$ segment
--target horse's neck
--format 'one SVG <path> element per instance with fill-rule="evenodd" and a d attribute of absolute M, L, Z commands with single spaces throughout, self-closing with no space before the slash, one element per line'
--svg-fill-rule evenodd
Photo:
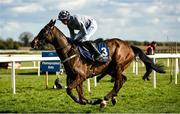
<path fill-rule="evenodd" d="M 55 26 L 54 27 L 54 40 L 53 44 L 56 50 L 57 49 L 58 49 L 66 47 L 66 46 L 70 44 L 68 42 L 65 35 Z"/>
<path fill-rule="evenodd" d="M 69 52 L 71 48 L 71 46 L 68 41 L 66 37 L 58 28 L 54 26 L 55 27 L 54 36 L 54 40 L 53 44 L 56 50 L 56 51 L 61 59 L 63 59 L 67 58 L 67 52 Z"/>

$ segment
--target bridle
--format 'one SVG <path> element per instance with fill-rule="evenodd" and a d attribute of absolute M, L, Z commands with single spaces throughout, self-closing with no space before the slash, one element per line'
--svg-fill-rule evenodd
<path fill-rule="evenodd" d="M 51 37 L 51 40 L 53 37 L 52 31 L 54 29 L 54 26 L 50 27 L 48 25 L 46 25 L 47 26 L 47 29 L 46 29 L 48 32 L 47 34 L 43 34 L 42 39 L 39 39 L 42 44 L 45 44 L 46 41 L 48 37 Z M 61 62 L 64 63 L 77 56 L 77 54 L 75 54 L 67 58 Z M 70 44 L 69 43 L 66 45 L 62 47 L 59 48 L 55 48 L 56 50 L 59 50 L 62 51 L 62 50 L 67 49 Z M 64 53 L 68 53 L 68 51 Z M 71 49 L 69 49 L 70 51 Z M 49 36 L 48 35 L 49 35 Z M 48 37 L 47 36 L 48 36 Z"/>
<path fill-rule="evenodd" d="M 41 43 L 44 44 L 45 44 L 46 41 L 48 37 L 47 37 L 50 33 L 51 40 L 53 36 L 52 37 L 53 33 L 52 35 L 52 30 L 54 29 L 54 25 L 52 28 L 47 25 L 46 24 L 47 29 L 45 29 L 49 32 L 46 34 L 47 33 L 44 34 L 43 32 L 43 35 L 41 39 L 40 40 Z"/>

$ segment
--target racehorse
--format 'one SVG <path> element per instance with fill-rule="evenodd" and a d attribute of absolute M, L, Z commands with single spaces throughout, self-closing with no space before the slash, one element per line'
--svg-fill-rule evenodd
<path fill-rule="evenodd" d="M 38 48 L 46 44 L 44 43 L 49 43 L 53 45 L 59 57 L 63 63 L 64 67 L 66 71 L 67 77 L 66 84 L 67 82 L 67 87 L 66 91 L 69 96 L 76 102 L 80 104 L 98 104 L 102 107 L 106 106 L 107 102 L 110 98 L 114 106 L 117 103 L 115 96 L 116 97 L 119 91 L 126 79 L 125 75 L 122 74 L 124 70 L 128 67 L 135 57 L 138 56 L 143 61 L 145 65 L 149 65 L 152 69 L 160 73 L 165 73 L 165 72 L 162 66 L 153 63 L 150 58 L 145 55 L 142 50 L 137 47 L 129 45 L 128 43 L 124 41 L 117 38 L 108 39 L 103 41 L 107 44 L 107 45 L 109 49 L 109 60 L 105 63 L 98 63 L 94 64 L 88 62 L 81 56 L 79 51 L 76 45 L 68 41 L 67 37 L 55 26 L 56 20 L 51 20 L 45 27 L 41 29 L 41 30 L 31 43 L 31 47 L 34 48 Z M 83 90 L 83 83 L 86 79 L 100 74 L 104 75 L 108 74 L 114 78 L 115 80 L 113 89 L 102 99 L 89 100 L 84 97 Z M 74 95 L 72 91 L 75 88 L 78 94 L 78 97 Z"/>

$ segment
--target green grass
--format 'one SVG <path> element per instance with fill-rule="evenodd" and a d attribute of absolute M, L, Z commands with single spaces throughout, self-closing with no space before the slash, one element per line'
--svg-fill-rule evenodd
<path fill-rule="evenodd" d="M 144 69 L 140 63 L 139 75 L 137 76 L 132 73 L 132 66 L 126 70 L 126 75 L 128 80 L 123 86 L 119 93 L 117 98 L 118 102 L 114 107 L 110 101 L 106 107 L 102 109 L 97 105 L 80 105 L 74 102 L 66 93 L 66 89 L 58 90 L 51 89 L 55 80 L 56 76 L 52 74 L 49 77 L 49 89 L 45 89 L 45 85 L 44 74 L 38 77 L 35 70 L 17 70 L 16 75 L 17 73 L 16 80 L 16 94 L 14 95 L 12 94 L 11 83 L 10 70 L 6 70 L 0 69 L 0 112 L 61 112 L 69 112 L 94 113 L 92 112 L 101 113 L 105 112 L 108 113 L 134 113 L 132 112 L 141 113 L 166 113 L 164 112 L 179 113 L 180 111 L 180 79 L 178 76 L 178 83 L 176 86 L 174 83 L 174 76 L 173 78 L 173 82 L 169 84 L 169 78 L 170 80 L 169 72 L 169 68 L 167 68 L 168 73 L 164 74 L 157 74 L 157 87 L 155 90 L 153 87 L 152 81 L 144 81 L 140 78 L 144 73 Z M 87 82 L 84 82 L 84 90 L 86 98 L 90 99 L 103 98 L 112 88 L 114 84 L 110 82 L 110 78 L 111 77 L 107 76 L 98 83 L 97 87 L 94 87 L 93 80 L 91 78 L 91 92 L 87 92 Z M 62 75 L 60 77 L 62 85 L 65 85 L 66 76 Z M 180 76 L 180 74 L 177 75 Z"/>

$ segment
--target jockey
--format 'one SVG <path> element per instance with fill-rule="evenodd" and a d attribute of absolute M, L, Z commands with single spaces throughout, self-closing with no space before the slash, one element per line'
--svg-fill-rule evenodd
<path fill-rule="evenodd" d="M 87 16 L 83 16 L 71 15 L 70 14 L 68 11 L 64 10 L 60 11 L 58 18 L 65 26 L 66 24 L 70 32 L 70 36 L 71 40 L 75 41 L 77 43 L 78 41 L 78 44 L 82 44 L 92 53 L 94 57 L 92 57 L 96 60 L 99 60 L 101 58 L 101 54 L 100 53 L 97 49 L 91 42 L 87 42 L 92 35 L 94 34 L 97 29 L 97 25 L 96 21 L 92 18 Z M 76 35 L 75 30 L 79 30 L 79 31 Z"/>

